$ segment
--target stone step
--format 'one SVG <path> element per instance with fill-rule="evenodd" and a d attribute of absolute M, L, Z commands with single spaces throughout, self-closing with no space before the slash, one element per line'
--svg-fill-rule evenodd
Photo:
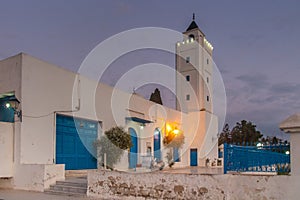
<path fill-rule="evenodd" d="M 50 194 L 62 195 L 75 196 L 86 196 L 87 192 L 87 177 L 85 176 L 81 177 L 67 177 L 66 180 L 62 181 L 57 181 L 55 185 L 51 185 L 49 189 L 45 190 L 45 193 Z"/>
<path fill-rule="evenodd" d="M 81 182 L 65 181 L 57 181 L 56 184 L 58 186 L 65 186 L 76 187 L 80 187 L 87 188 L 87 182 Z"/>
<path fill-rule="evenodd" d="M 74 192 L 60 191 L 48 189 L 43 192 L 47 194 L 58 195 L 73 196 L 75 196 L 86 197 L 86 193 L 78 193 Z"/>
<path fill-rule="evenodd" d="M 55 191 L 59 191 L 75 193 L 86 194 L 87 192 L 87 188 L 86 186 L 84 187 L 67 186 L 65 185 L 52 185 L 54 186 L 50 186 L 50 190 Z"/>

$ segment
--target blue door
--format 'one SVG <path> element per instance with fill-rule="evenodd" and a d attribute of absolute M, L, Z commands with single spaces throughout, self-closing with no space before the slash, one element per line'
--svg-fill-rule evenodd
<path fill-rule="evenodd" d="M 174 147 L 173 150 L 173 156 L 174 162 L 180 162 L 180 159 L 179 148 Z"/>
<path fill-rule="evenodd" d="M 154 159 L 155 157 L 157 161 L 160 161 L 161 159 L 161 135 L 159 129 L 156 128 L 154 132 L 154 136 L 153 141 L 154 139 L 153 143 L 154 141 Z"/>
<path fill-rule="evenodd" d="M 190 149 L 190 166 L 198 166 L 197 157 L 197 149 Z"/>
<path fill-rule="evenodd" d="M 56 164 L 65 164 L 65 170 L 92 169 L 97 169 L 96 148 L 92 145 L 97 138 L 98 132 L 98 122 L 84 119 L 69 117 L 71 116 L 57 115 L 56 118 Z"/>
<path fill-rule="evenodd" d="M 133 128 L 129 128 L 129 132 L 131 136 L 131 140 L 133 144 L 134 145 L 130 148 L 129 159 L 129 168 L 136 168 L 138 151 L 138 142 L 137 135 L 134 129 Z"/>

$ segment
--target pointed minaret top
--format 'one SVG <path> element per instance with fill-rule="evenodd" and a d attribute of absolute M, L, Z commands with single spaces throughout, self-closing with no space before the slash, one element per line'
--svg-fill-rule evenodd
<path fill-rule="evenodd" d="M 192 20 L 191 24 L 189 26 L 186 31 L 192 30 L 193 29 L 198 28 L 198 26 L 195 21 L 195 13 L 193 13 Z"/>

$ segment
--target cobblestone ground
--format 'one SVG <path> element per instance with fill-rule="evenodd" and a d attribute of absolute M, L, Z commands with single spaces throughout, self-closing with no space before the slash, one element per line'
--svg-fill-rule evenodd
<path fill-rule="evenodd" d="M 4 190 L 0 189 L 0 200 L 97 200 L 94 198 L 82 197 L 68 196 L 52 195 L 46 194 L 39 192 L 33 192 L 17 190 Z"/>

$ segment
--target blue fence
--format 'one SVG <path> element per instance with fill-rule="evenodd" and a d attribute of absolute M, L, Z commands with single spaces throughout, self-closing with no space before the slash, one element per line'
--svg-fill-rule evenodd
<path fill-rule="evenodd" d="M 290 169 L 290 154 L 285 154 L 285 150 L 288 151 L 287 147 L 283 148 L 277 146 L 277 148 L 271 148 L 251 146 L 240 146 L 234 145 L 224 144 L 223 158 L 224 160 L 224 173 L 225 175 L 228 171 L 243 172 L 288 172 Z"/>

